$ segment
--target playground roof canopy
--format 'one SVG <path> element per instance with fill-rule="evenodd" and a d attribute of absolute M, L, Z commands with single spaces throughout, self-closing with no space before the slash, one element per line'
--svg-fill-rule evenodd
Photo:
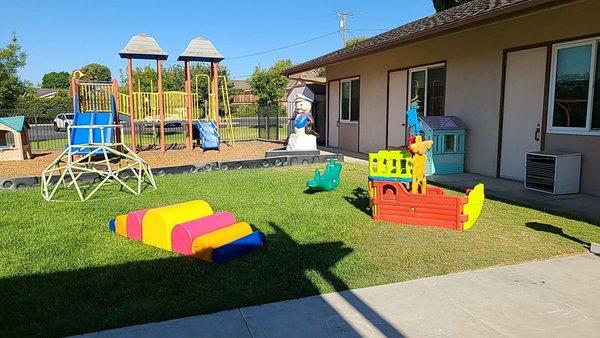
<path fill-rule="evenodd" d="M 218 62 L 224 59 L 224 57 L 214 46 L 211 41 L 203 37 L 199 36 L 190 41 L 187 47 L 181 54 L 178 58 L 179 61 L 185 61 L 187 58 L 189 61 L 212 62 Z"/>
<path fill-rule="evenodd" d="M 11 117 L 4 117 L 0 118 L 0 125 L 3 125 L 19 133 L 22 133 L 26 126 L 28 129 L 28 127 L 25 116 L 13 116 Z"/>
<path fill-rule="evenodd" d="M 132 37 L 127 44 L 119 53 L 121 58 L 148 59 L 155 59 L 166 60 L 168 57 L 168 53 L 161 48 L 158 44 L 154 37 L 148 35 L 144 33 L 141 33 Z"/>

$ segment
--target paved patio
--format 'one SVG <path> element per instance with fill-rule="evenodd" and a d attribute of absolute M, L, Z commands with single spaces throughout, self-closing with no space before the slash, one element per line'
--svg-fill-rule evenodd
<path fill-rule="evenodd" d="M 582 194 L 553 195 L 529 190 L 525 189 L 522 182 L 513 180 L 504 179 L 469 173 L 462 174 L 442 175 L 434 175 L 427 178 L 429 182 L 446 187 L 463 191 L 469 188 L 480 182 L 484 183 L 486 196 L 538 209 L 547 212 L 556 212 L 572 216 L 594 222 L 600 222 L 600 197 Z"/>
<path fill-rule="evenodd" d="M 585 254 L 522 264 L 454 274 L 322 295 L 216 313 L 93 333 L 85 337 L 340 337 L 358 337 L 451 336 L 468 337 L 492 336 L 555 337 L 598 337 L 600 329 L 600 257 L 590 254 Z"/>

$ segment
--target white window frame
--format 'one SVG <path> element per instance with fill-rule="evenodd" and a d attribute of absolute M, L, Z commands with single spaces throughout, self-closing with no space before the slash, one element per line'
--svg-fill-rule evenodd
<path fill-rule="evenodd" d="M 340 123 L 349 124 L 358 124 L 359 120 L 351 120 L 352 104 L 352 86 L 351 81 L 355 80 L 359 80 L 359 88 L 360 86 L 360 77 L 356 77 L 348 78 L 340 80 L 340 84 L 339 91 L 340 89 L 339 102 L 339 119 Z M 343 104 L 342 106 L 343 94 L 343 83 L 347 83 L 345 82 L 350 83 L 349 104 L 349 110 L 348 119 L 342 119 L 342 110 Z M 360 103 L 359 105 L 359 118 L 360 120 Z M 360 101 L 360 96 L 359 99 Z"/>
<path fill-rule="evenodd" d="M 553 45 L 552 50 L 551 69 L 550 76 L 548 102 L 547 127 L 547 132 L 553 134 L 589 135 L 595 135 L 600 136 L 600 130 L 595 130 L 591 129 L 592 119 L 596 65 L 598 54 L 597 48 L 600 41 L 600 37 L 593 38 L 556 44 Z M 553 121 L 556 80 L 557 55 L 559 49 L 582 46 L 591 45 L 592 47 L 590 65 L 590 77 L 589 81 L 586 123 L 586 127 L 555 127 L 552 125 Z"/>
<path fill-rule="evenodd" d="M 409 69 L 408 84 L 408 96 L 407 100 L 408 104 L 408 109 L 412 109 L 411 102 L 413 96 L 412 89 L 412 73 L 420 71 L 425 71 L 425 80 L 424 105 L 423 109 L 424 116 L 427 116 L 428 92 L 428 83 L 429 69 L 442 67 L 446 68 L 446 63 L 442 62 L 443 63 L 439 63 L 422 66 L 411 68 Z M 446 97 L 444 88 L 444 101 Z M 445 82 L 444 85 L 445 88 Z"/>

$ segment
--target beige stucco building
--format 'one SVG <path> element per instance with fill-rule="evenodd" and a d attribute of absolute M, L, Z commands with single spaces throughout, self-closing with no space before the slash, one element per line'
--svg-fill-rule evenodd
<path fill-rule="evenodd" d="M 323 66 L 327 66 L 327 145 L 365 153 L 406 144 L 405 113 L 409 107 L 416 107 L 423 115 L 455 115 L 468 125 L 465 171 L 481 174 L 523 180 L 526 152 L 540 150 L 556 150 L 582 153 L 581 192 L 600 196 L 600 0 L 567 1 L 533 0 L 475 0 L 466 4 L 408 24 L 362 42 L 290 68 L 287 72 L 292 73 Z"/>

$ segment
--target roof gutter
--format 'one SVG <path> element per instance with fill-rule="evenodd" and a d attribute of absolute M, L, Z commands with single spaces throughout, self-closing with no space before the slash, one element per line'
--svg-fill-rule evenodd
<path fill-rule="evenodd" d="M 473 17 L 457 21 L 434 28 L 417 33 L 370 48 L 365 48 L 337 56 L 313 62 L 309 61 L 294 67 L 288 68 L 281 73 L 286 76 L 314 69 L 350 59 L 382 51 L 404 45 L 411 44 L 416 42 L 478 26 L 495 21 L 499 21 L 513 16 L 547 8 L 564 3 L 574 2 L 580 0 L 531 0 L 509 6 Z"/>

